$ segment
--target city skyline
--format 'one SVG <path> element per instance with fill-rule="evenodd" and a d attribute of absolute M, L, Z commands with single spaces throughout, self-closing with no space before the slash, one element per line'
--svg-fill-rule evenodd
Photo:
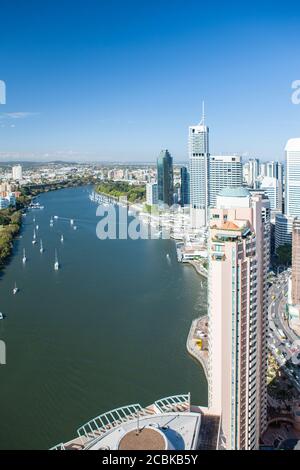
<path fill-rule="evenodd" d="M 2 372 L 0 450 L 100 450 L 97 459 L 102 464 L 169 464 L 203 463 L 202 450 L 270 451 L 300 449 L 300 112 L 299 3 L 249 2 L 162 1 L 102 0 L 5 2 L 1 8 L 0 53 L 0 364 Z"/>
<path fill-rule="evenodd" d="M 298 79 L 299 64 L 296 35 L 299 6 L 295 5 L 289 9 L 277 5 L 270 10 L 264 5 L 257 6 L 255 2 L 247 9 L 235 2 L 228 6 L 219 5 L 219 14 L 215 14 L 212 7 L 191 2 L 193 13 L 180 1 L 173 2 L 171 9 L 161 3 L 147 5 L 134 2 L 105 4 L 93 1 L 77 3 L 70 12 L 70 1 L 62 2 L 60 9 L 61 27 L 55 20 L 57 12 L 55 5 L 45 2 L 46 15 L 43 24 L 39 24 L 40 5 L 33 0 L 31 11 L 23 23 L 23 6 L 16 12 L 12 5 L 4 5 L 1 11 L 5 22 L 2 26 L 0 36 L 6 46 L 1 55 L 2 63 L 0 79 L 6 82 L 7 95 L 6 104 L 0 106 L 0 154 L 6 158 L 35 159 L 97 160 L 128 162 L 153 162 L 161 148 L 169 148 L 176 161 L 186 161 L 188 157 L 186 141 L 189 126 L 198 123 L 201 117 L 201 103 L 204 99 L 211 131 L 211 154 L 238 154 L 246 157 L 254 156 L 264 160 L 283 160 L 285 141 L 297 136 L 300 120 L 300 107 L 292 103 L 292 83 Z"/>

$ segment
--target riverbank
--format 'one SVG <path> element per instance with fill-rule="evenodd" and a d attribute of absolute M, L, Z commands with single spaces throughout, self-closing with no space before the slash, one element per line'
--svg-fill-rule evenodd
<path fill-rule="evenodd" d="M 188 263 L 192 266 L 193 266 L 197 273 L 202 276 L 206 278 L 207 280 L 208 276 L 208 272 L 201 263 L 201 262 L 194 260 L 190 260 L 186 262 Z"/>
<path fill-rule="evenodd" d="M 186 344 L 187 350 L 191 356 L 199 362 L 205 374 L 207 381 L 208 379 L 208 316 L 206 315 L 193 320 L 189 333 Z"/>
<path fill-rule="evenodd" d="M 48 183 L 37 185 L 31 185 L 23 186 L 20 190 L 21 194 L 17 199 L 16 206 L 9 208 L 0 210 L 0 270 L 3 269 L 12 252 L 14 240 L 20 231 L 22 224 L 22 214 L 29 206 L 35 197 L 41 194 L 62 189 L 83 186 L 94 182 L 87 178 L 83 178 L 79 179 L 75 179 L 63 182 L 52 183 Z"/>
<path fill-rule="evenodd" d="M 146 195 L 146 190 L 145 185 L 131 185 L 126 182 L 116 182 L 110 181 L 108 182 L 103 182 L 95 186 L 95 192 L 99 194 L 108 196 L 113 198 L 117 200 L 122 197 L 126 197 L 129 203 L 139 203 L 137 202 L 144 203 Z"/>
<path fill-rule="evenodd" d="M 173 252 L 173 241 L 169 240 L 150 242 L 146 240 L 99 240 L 95 231 L 99 218 L 96 214 L 96 206 L 88 199 L 91 188 L 83 187 L 41 194 L 38 200 L 44 210 L 28 211 L 23 220 L 21 237 L 15 240 L 13 254 L 0 281 L 1 312 L 7 317 L 0 325 L 0 337 L 7 345 L 7 364 L 1 368 L 0 402 L 5 404 L 1 411 L 0 449 L 47 449 L 57 442 L 66 440 L 78 426 L 93 416 L 126 403 L 152 403 L 157 397 L 173 395 L 185 391 L 190 392 L 194 403 L 207 404 L 207 383 L 203 370 L 186 352 L 186 336 L 196 312 L 203 311 L 206 301 L 205 286 L 201 287 L 197 273 L 176 262 L 172 255 L 170 264 L 165 255 Z M 32 244 L 33 217 L 40 228 L 36 231 L 37 243 Z M 56 248 L 61 266 L 57 272 L 53 267 Z M 20 290 L 16 295 L 11 294 L 15 282 Z M 23 423 L 31 429 L 30 433 L 15 423 Z M 25 247 L 27 262 L 22 264 L 22 254 Z M 70 217 L 76 221 L 77 231 L 70 224 Z M 50 228 L 49 221 L 54 215 L 58 216 Z M 39 251 L 40 238 L 43 242 L 44 252 Z M 59 241 L 62 233 L 65 242 Z"/>
<path fill-rule="evenodd" d="M 4 267 L 5 263 L 11 254 L 13 246 L 13 241 L 16 236 L 19 232 L 21 227 L 22 215 L 21 210 L 10 208 L 0 210 L 0 270 Z"/>

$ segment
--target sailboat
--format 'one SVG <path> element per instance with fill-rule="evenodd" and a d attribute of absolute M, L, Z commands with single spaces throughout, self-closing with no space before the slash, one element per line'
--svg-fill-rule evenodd
<path fill-rule="evenodd" d="M 59 269 L 59 265 L 57 253 L 57 250 L 55 250 L 55 259 L 54 266 L 54 270 L 58 270 Z"/>
<path fill-rule="evenodd" d="M 44 250 L 42 240 L 41 238 L 40 243 L 40 253 L 43 253 Z"/>
<path fill-rule="evenodd" d="M 60 239 L 62 243 L 64 242 L 64 238 L 62 233 L 61 238 L 62 239 Z"/>
<path fill-rule="evenodd" d="M 25 248 L 23 250 L 23 256 L 22 260 L 23 264 L 25 264 L 27 259 L 26 257 Z"/>
<path fill-rule="evenodd" d="M 34 228 L 33 237 L 32 244 L 36 244 L 36 233 Z"/>
<path fill-rule="evenodd" d="M 13 289 L 13 294 L 15 295 L 18 291 L 19 290 L 15 282 L 15 285 Z"/>

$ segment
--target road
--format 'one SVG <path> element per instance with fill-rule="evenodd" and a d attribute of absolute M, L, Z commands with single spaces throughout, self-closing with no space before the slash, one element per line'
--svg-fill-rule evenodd
<path fill-rule="evenodd" d="M 300 359 L 300 342 L 297 336 L 289 327 L 284 317 L 287 299 L 289 276 L 290 278 L 290 270 L 281 273 L 275 278 L 269 292 L 269 301 L 268 320 L 269 326 L 268 347 L 278 364 L 288 377 L 296 389 L 300 392 L 300 366 L 287 359 L 292 357 Z M 298 340 L 298 344 L 294 342 Z"/>

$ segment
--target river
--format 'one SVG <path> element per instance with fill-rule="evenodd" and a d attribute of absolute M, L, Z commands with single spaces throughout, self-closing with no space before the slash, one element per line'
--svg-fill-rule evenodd
<path fill-rule="evenodd" d="M 186 353 L 186 340 L 192 319 L 206 312 L 206 287 L 193 268 L 177 263 L 175 245 L 172 240 L 99 240 L 96 235 L 96 205 L 88 199 L 89 186 L 49 192 L 38 197 L 45 210 L 29 211 L 24 219 L 20 238 L 15 242 L 12 257 L 0 276 L 0 311 L 7 316 L 0 323 L 0 339 L 6 342 L 7 364 L 0 366 L 0 449 L 45 449 L 73 437 L 78 427 L 94 416 L 118 406 L 134 403 L 145 405 L 165 396 L 190 392 L 194 404 L 207 404 L 207 384 L 202 368 Z M 55 271 L 53 267 L 56 248 L 61 269 Z M 38 224 L 36 245 L 32 244 L 33 226 Z M 22 264 L 22 251 L 26 247 L 27 263 Z M 11 294 L 15 281 L 20 290 L 16 295 Z M 54 215 L 59 217 L 50 228 L 49 219 Z M 39 250 L 40 237 L 46 250 L 41 254 Z M 76 230 L 70 225 L 70 218 L 75 218 Z M 64 234 L 64 243 L 59 239 Z M 170 253 L 170 262 L 165 256 Z"/>

